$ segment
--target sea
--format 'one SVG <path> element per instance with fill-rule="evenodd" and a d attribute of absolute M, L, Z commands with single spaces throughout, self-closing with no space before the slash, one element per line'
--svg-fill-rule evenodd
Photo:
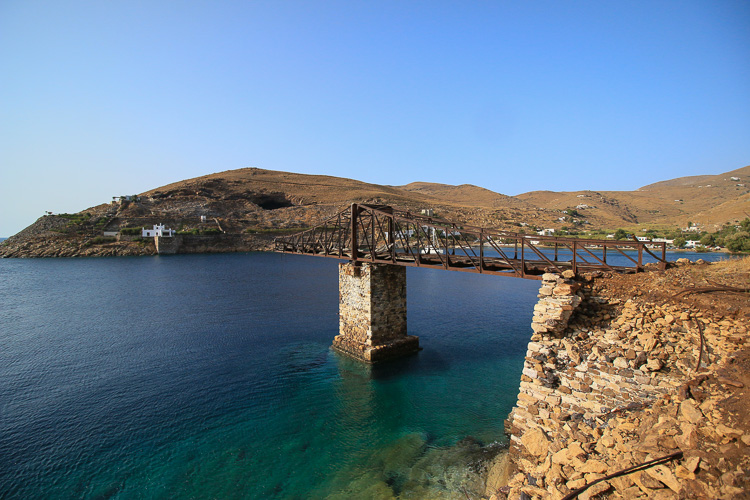
<path fill-rule="evenodd" d="M 106 258 L 0 259 L 0 498 L 89 499 L 171 498 L 305 499 L 350 498 L 460 498 L 481 495 L 480 464 L 508 444 L 502 425 L 515 401 L 539 285 L 537 281 L 427 269 L 407 268 L 408 331 L 420 337 L 420 353 L 372 367 L 336 354 L 329 346 L 338 330 L 338 260 L 266 253 Z M 667 257 L 715 260 L 726 255 L 679 253 Z"/>

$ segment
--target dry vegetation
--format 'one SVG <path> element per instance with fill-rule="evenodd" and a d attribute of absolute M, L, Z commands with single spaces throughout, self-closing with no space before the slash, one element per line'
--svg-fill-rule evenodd
<path fill-rule="evenodd" d="M 611 232 L 620 227 L 634 231 L 649 228 L 664 228 L 673 231 L 692 222 L 707 229 L 744 218 L 750 211 L 750 190 L 742 186 L 750 174 L 750 166 L 720 175 L 677 179 L 651 185 L 634 192 L 592 192 L 559 193 L 544 191 L 509 196 L 468 184 L 456 186 L 423 182 L 416 182 L 403 186 L 377 185 L 339 177 L 299 174 L 251 168 L 226 171 L 177 182 L 142 193 L 136 202 L 107 203 L 81 211 L 79 227 L 68 229 L 62 234 L 36 230 L 49 225 L 37 223 L 10 239 L 0 249 L 0 255 L 33 256 L 53 239 L 67 239 L 65 252 L 58 244 L 46 253 L 67 255 L 102 233 L 126 227 L 148 227 L 153 224 L 163 223 L 175 229 L 189 232 L 218 231 L 234 234 L 256 234 L 305 228 L 320 222 L 352 203 L 385 204 L 416 212 L 426 208 L 432 209 L 438 217 L 478 226 L 529 232 L 542 228 L 571 229 L 573 235 L 592 230 Z M 565 213 L 572 209 L 577 209 L 575 214 Z"/>

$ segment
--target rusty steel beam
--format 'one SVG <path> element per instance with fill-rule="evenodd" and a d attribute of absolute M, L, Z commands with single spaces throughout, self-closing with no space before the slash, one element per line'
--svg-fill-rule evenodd
<path fill-rule="evenodd" d="M 645 251 L 657 261 L 661 270 L 666 267 L 666 243 L 650 244 L 661 249 L 661 258 L 649 250 L 646 242 L 634 241 L 586 240 L 582 239 L 527 235 L 460 224 L 432 217 L 425 217 L 385 206 L 353 203 L 349 208 L 306 231 L 274 240 L 275 251 L 335 258 L 358 262 L 364 260 L 375 263 L 420 267 L 537 279 L 546 272 L 603 270 L 613 272 L 638 272 L 643 270 L 643 252 Z M 634 265 L 613 265 L 607 262 L 608 249 L 624 256 Z M 566 248 L 573 254 L 568 261 L 559 261 L 559 247 Z M 554 247 L 554 256 L 552 260 L 539 249 L 539 244 Z M 513 259 L 504 251 L 502 245 L 513 244 Z M 638 251 L 637 260 L 625 253 L 624 248 Z M 485 246 L 498 253 L 497 257 L 486 255 Z M 591 251 L 592 246 L 602 250 L 601 257 Z M 586 259 L 586 254 L 595 260 Z"/>

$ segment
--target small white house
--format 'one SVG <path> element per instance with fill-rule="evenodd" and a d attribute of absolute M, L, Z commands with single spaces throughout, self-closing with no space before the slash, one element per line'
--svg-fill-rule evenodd
<path fill-rule="evenodd" d="M 537 231 L 537 234 L 541 236 L 554 236 L 555 230 L 556 229 L 550 228 L 546 229 L 544 229 Z"/>
<path fill-rule="evenodd" d="M 175 230 L 170 229 L 166 228 L 162 223 L 158 225 L 154 225 L 152 229 L 148 229 L 142 228 L 142 237 L 157 237 L 155 236 L 164 237 L 171 237 L 175 235 Z"/>

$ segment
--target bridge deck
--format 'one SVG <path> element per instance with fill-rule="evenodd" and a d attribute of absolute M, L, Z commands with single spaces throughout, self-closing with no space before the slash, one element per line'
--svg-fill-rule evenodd
<path fill-rule="evenodd" d="M 576 239 L 521 234 L 467 226 L 443 220 L 397 211 L 390 207 L 355 204 L 321 224 L 301 233 L 275 239 L 276 252 L 299 254 L 366 262 L 491 274 L 539 280 L 544 272 L 561 272 L 570 269 L 577 273 L 598 270 L 622 273 L 637 272 L 645 269 L 644 252 L 651 255 L 662 270 L 666 267 L 666 247 L 664 243 L 651 244 L 658 250 L 655 255 L 644 242 Z M 611 255 L 616 255 L 620 262 L 613 265 Z"/>

